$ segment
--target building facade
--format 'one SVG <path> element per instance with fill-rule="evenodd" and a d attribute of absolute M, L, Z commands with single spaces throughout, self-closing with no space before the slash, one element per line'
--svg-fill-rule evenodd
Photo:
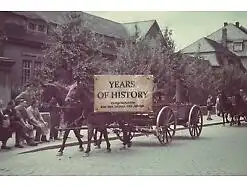
<path fill-rule="evenodd" d="M 234 64 L 238 63 L 243 69 L 247 70 L 247 29 L 239 24 L 239 22 L 234 23 L 227 23 L 225 22 L 223 26 L 216 31 L 209 35 L 200 39 L 181 50 L 185 54 L 193 56 L 199 56 L 210 62 L 213 67 L 219 67 L 225 63 Z"/>
<path fill-rule="evenodd" d="M 6 106 L 7 102 L 11 99 L 11 70 L 13 66 L 15 63 L 14 61 L 8 58 L 2 57 L 0 57 L 0 99 L 3 100 L 3 101 Z"/>
<path fill-rule="evenodd" d="M 49 38 L 50 32 L 52 27 L 64 23 L 67 12 L 0 12 L 0 31 L 4 33 L 8 38 L 2 44 L 1 51 L 0 52 L 1 56 L 6 57 L 15 61 L 11 72 L 13 87 L 17 87 L 26 83 L 33 77 L 35 68 L 41 65 L 41 58 L 43 54 L 42 46 L 47 42 L 50 42 Z M 154 38 L 159 37 L 162 41 L 163 36 L 159 27 L 155 20 L 146 21 L 130 23 L 119 23 L 109 20 L 88 14 L 84 12 L 80 12 L 83 20 L 85 20 L 87 27 L 99 35 L 104 36 L 105 41 L 109 44 L 105 46 L 103 50 L 103 55 L 110 59 L 114 59 L 116 56 L 116 50 L 112 44 L 114 42 L 120 43 L 127 40 L 132 40 L 136 41 L 148 38 Z M 134 34 L 138 31 L 138 35 Z"/>

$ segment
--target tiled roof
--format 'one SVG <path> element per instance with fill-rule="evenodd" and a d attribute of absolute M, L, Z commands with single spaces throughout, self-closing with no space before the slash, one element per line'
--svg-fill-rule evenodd
<path fill-rule="evenodd" d="M 81 14 L 82 17 L 86 24 L 89 29 L 94 31 L 99 34 L 120 39 L 126 39 L 128 38 L 128 34 L 124 27 L 121 23 L 119 23 L 99 17 L 85 13 L 86 12 L 76 12 L 80 14 Z M 27 17 L 33 19 L 38 19 L 57 24 L 62 24 L 65 22 L 66 14 L 69 12 L 63 11 L 39 11 L 35 12 L 12 12 L 15 14 Z"/>
<path fill-rule="evenodd" d="M 46 34 L 34 33 L 30 32 L 26 32 L 25 28 L 21 25 L 13 23 L 6 23 L 5 26 L 4 30 L 7 36 L 8 40 L 13 39 L 16 41 L 25 41 L 34 42 L 43 43 L 44 41 L 48 41 L 48 36 Z"/>
<path fill-rule="evenodd" d="M 95 32 L 106 36 L 113 37 L 119 39 L 137 39 L 135 36 L 137 30 L 139 37 L 137 38 L 142 39 L 145 37 L 149 30 L 155 22 L 155 20 L 142 21 L 138 22 L 124 23 L 118 23 L 107 19 L 92 15 L 89 14 L 84 12 L 76 12 L 80 14 L 81 14 L 82 17 L 86 24 L 89 29 L 95 31 Z M 69 12 L 63 11 L 30 11 L 20 12 L 16 11 L 12 13 L 32 19 L 44 20 L 45 22 L 49 23 L 62 24 L 65 22 L 67 13 Z"/>
<path fill-rule="evenodd" d="M 150 20 L 146 21 L 135 22 L 127 23 L 123 23 L 124 28 L 127 30 L 128 34 L 129 37 L 132 38 L 137 39 L 141 39 L 145 38 L 145 37 L 152 26 L 155 22 L 155 20 Z M 138 38 L 136 38 L 136 35 L 138 35 Z"/>
<path fill-rule="evenodd" d="M 246 28 L 245 28 L 242 26 L 239 27 L 232 23 L 228 23 L 225 27 L 227 29 L 227 41 L 243 40 L 247 40 L 247 33 Z M 215 41 L 220 41 L 222 38 L 222 30 L 224 27 L 222 27 L 220 28 L 214 32 L 207 36 L 206 37 L 211 39 Z"/>
<path fill-rule="evenodd" d="M 239 29 L 247 34 L 247 29 L 245 27 L 241 26 L 240 25 Z"/>

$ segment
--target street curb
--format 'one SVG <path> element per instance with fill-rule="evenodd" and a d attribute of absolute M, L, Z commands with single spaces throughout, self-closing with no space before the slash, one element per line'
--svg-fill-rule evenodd
<path fill-rule="evenodd" d="M 31 150 L 18 153 L 18 154 L 22 154 L 38 152 L 41 151 L 53 149 L 57 149 L 61 147 L 61 143 L 58 145 L 52 145 L 39 148 Z M 75 146 L 79 145 L 78 141 L 73 141 L 75 142 L 72 142 L 65 144 L 65 147 Z M 223 122 L 215 122 L 217 123 L 206 124 L 202 126 L 205 127 L 219 125 L 223 124 Z M 185 130 L 189 128 L 186 127 L 184 128 L 177 128 L 176 131 Z M 116 140 L 120 138 L 117 137 L 109 137 L 109 140 Z M 135 135 L 133 136 L 135 137 L 143 136 L 146 134 L 137 134 Z M 87 144 L 88 141 L 83 141 L 83 144 Z M 106 140 L 102 139 L 102 143 L 103 142 Z"/>

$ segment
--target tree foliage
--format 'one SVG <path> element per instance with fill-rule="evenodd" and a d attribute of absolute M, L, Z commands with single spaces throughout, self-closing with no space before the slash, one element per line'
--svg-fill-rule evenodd
<path fill-rule="evenodd" d="M 37 78 L 46 81 L 53 81 L 58 80 L 58 74 L 65 84 L 71 83 L 74 78 L 79 76 L 87 87 L 92 87 L 93 74 L 127 74 L 131 75 L 144 74 L 150 74 L 154 75 L 155 81 L 158 89 L 164 89 L 171 99 L 175 92 L 175 83 L 178 78 L 190 91 L 192 102 L 201 104 L 205 101 L 208 94 L 216 94 L 218 90 L 227 89 L 231 88 L 236 90 L 240 87 L 246 87 L 246 74 L 234 66 L 226 65 L 220 68 L 212 68 L 208 62 L 197 57 L 190 57 L 185 55 L 180 52 L 175 52 L 175 43 L 172 37 L 172 31 L 167 28 L 162 32 L 163 36 L 159 38 L 147 38 L 137 41 L 138 35 L 138 29 L 135 37 L 117 44 L 116 42 L 112 50 L 117 50 L 116 59 L 112 62 L 102 57 L 102 50 L 108 45 L 104 37 L 94 32 L 88 28 L 86 23 L 83 18 L 83 14 L 75 13 L 69 13 L 64 19 L 64 23 L 55 27 L 52 32 L 50 40 L 45 46 L 44 52 L 43 65 L 37 71 Z"/>
<path fill-rule="evenodd" d="M 42 80 L 52 80 L 50 81 L 58 80 L 65 84 L 70 84 L 76 77 L 80 77 L 86 85 L 92 84 L 92 75 L 96 73 L 100 72 L 104 60 L 101 56 L 101 50 L 104 43 L 104 39 L 98 34 L 88 29 L 87 23 L 83 18 L 83 14 L 71 12 L 64 17 L 65 23 L 57 26 L 53 29 L 51 34 L 50 41 L 45 47 L 44 52 L 43 64 L 41 68 L 37 71 L 38 78 Z"/>

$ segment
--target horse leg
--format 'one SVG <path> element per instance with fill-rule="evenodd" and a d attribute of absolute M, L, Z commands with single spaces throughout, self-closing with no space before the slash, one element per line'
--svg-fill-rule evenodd
<path fill-rule="evenodd" d="M 94 146 L 97 146 L 97 136 L 98 130 L 99 129 L 95 128 L 94 135 L 93 140 L 94 138 Z"/>
<path fill-rule="evenodd" d="M 122 126 L 123 138 L 123 147 L 120 148 L 120 150 L 125 150 L 126 149 L 126 145 L 129 143 L 129 139 L 127 130 L 125 124 L 120 125 Z"/>
<path fill-rule="evenodd" d="M 97 148 L 100 149 L 101 147 L 102 137 L 103 133 L 101 131 L 100 134 L 98 141 L 97 139 Z"/>
<path fill-rule="evenodd" d="M 240 119 L 240 115 L 238 115 L 237 118 L 238 126 L 241 126 Z"/>
<path fill-rule="evenodd" d="M 57 156 L 62 156 L 63 155 L 64 147 L 65 149 L 65 144 L 69 134 L 70 130 L 65 130 L 63 137 L 63 141 L 61 146 L 58 152 Z"/>
<path fill-rule="evenodd" d="M 89 152 L 91 151 L 91 140 L 94 134 L 93 131 L 94 133 L 94 128 L 90 125 L 88 125 L 88 139 L 87 148 L 84 155 L 85 157 L 89 156 Z"/>
<path fill-rule="evenodd" d="M 102 138 L 102 132 L 97 130 L 99 129 L 97 128 L 95 129 L 94 138 L 94 146 L 98 146 L 96 148 L 100 149 L 101 148 L 100 144 L 101 146 Z M 97 139 L 97 135 L 99 131 L 100 134 L 99 139 Z"/>
<path fill-rule="evenodd" d="M 226 122 L 229 123 L 228 116 L 230 114 L 226 113 L 225 112 L 226 118 Z"/>
<path fill-rule="evenodd" d="M 79 151 L 84 151 L 82 139 L 81 141 L 81 137 L 80 130 L 75 130 L 77 129 L 73 130 L 74 133 L 79 143 Z"/>
<path fill-rule="evenodd" d="M 131 128 L 129 128 L 128 138 L 128 142 L 127 146 L 130 148 L 132 146 L 131 137 L 130 139 L 131 135 Z"/>
<path fill-rule="evenodd" d="M 107 129 L 104 129 L 101 133 L 101 138 L 103 133 L 104 137 L 104 138 L 106 142 L 107 148 L 107 152 L 111 152 L 111 148 L 110 147 L 111 145 L 109 141 Z"/>
<path fill-rule="evenodd" d="M 223 121 L 223 126 L 225 126 L 225 119 L 224 112 L 221 113 Z"/>

